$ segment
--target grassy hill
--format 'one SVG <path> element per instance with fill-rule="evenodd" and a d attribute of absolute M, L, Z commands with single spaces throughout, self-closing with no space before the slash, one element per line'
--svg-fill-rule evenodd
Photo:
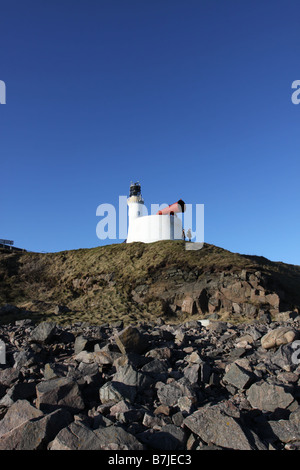
<path fill-rule="evenodd" d="M 172 321 L 193 316 L 204 317 L 214 312 L 221 316 L 226 314 L 228 318 L 247 320 L 248 311 L 251 319 L 262 310 L 286 310 L 300 307 L 300 267 L 277 262 L 272 262 L 264 258 L 237 254 L 215 246 L 206 244 L 199 251 L 186 251 L 183 241 L 165 241 L 149 244 L 138 243 L 128 244 L 116 244 L 88 249 L 73 250 L 54 253 L 0 253 L 0 305 L 11 304 L 31 312 L 33 319 L 53 319 L 57 322 L 68 323 L 79 321 L 94 323 L 112 322 L 122 319 L 125 323 L 144 319 L 149 320 L 162 316 Z M 1 313 L 0 319 L 2 323 L 12 320 L 12 313 Z M 59 310 L 58 305 L 68 307 Z"/>

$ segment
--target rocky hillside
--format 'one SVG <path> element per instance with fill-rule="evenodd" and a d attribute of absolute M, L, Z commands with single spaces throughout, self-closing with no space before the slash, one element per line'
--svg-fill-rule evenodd
<path fill-rule="evenodd" d="M 92 324 L 122 320 L 126 323 L 142 320 L 150 321 L 159 317 L 171 322 L 182 321 L 189 318 L 211 318 L 234 322 L 249 321 L 267 316 L 274 318 L 284 311 L 300 312 L 300 267 L 277 262 L 272 262 L 264 258 L 233 253 L 218 247 L 206 244 L 198 251 L 186 250 L 183 241 L 150 243 L 118 244 L 101 247 L 53 253 L 0 253 L 0 320 L 2 324 L 30 315 L 34 321 L 53 320 L 57 323 L 68 323 L 78 321 L 86 321 Z"/>

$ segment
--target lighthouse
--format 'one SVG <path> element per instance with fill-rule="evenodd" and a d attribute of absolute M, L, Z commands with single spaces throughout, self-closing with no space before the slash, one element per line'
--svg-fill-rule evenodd
<path fill-rule="evenodd" d="M 129 196 L 127 200 L 129 221 L 127 243 L 136 242 L 140 242 L 149 243 L 162 240 L 173 240 L 182 239 L 182 221 L 177 215 L 177 213 L 185 212 L 185 203 L 181 200 L 159 211 L 153 215 L 145 215 L 146 212 L 141 192 L 141 186 L 139 182 L 131 183 Z"/>

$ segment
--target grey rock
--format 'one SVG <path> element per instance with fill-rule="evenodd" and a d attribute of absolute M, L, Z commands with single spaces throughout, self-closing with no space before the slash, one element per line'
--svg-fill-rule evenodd
<path fill-rule="evenodd" d="M 249 372 L 238 365 L 234 363 L 230 366 L 230 367 L 228 371 L 224 376 L 223 378 L 224 382 L 228 383 L 228 384 L 232 385 L 238 389 L 246 389 L 249 385 L 253 379 L 253 374 L 249 373 Z"/>
<path fill-rule="evenodd" d="M 52 340 L 57 330 L 57 325 L 53 322 L 42 322 L 33 330 L 31 334 L 30 339 L 31 342 L 40 343 L 50 343 Z"/>
<path fill-rule="evenodd" d="M 85 337 L 81 335 L 75 338 L 74 348 L 74 352 L 76 355 L 80 353 L 81 351 L 85 350 L 85 348 L 88 342 L 88 338 Z"/>
<path fill-rule="evenodd" d="M 286 409 L 294 400 L 293 396 L 288 392 L 285 391 L 284 387 L 280 385 L 270 384 L 266 382 L 259 382 L 251 385 L 247 392 L 247 398 L 250 403 L 252 407 L 261 410 L 273 412 L 277 409 Z"/>
<path fill-rule="evenodd" d="M 143 417 L 143 421 L 142 423 L 144 426 L 153 430 L 160 430 L 165 423 L 164 417 L 153 415 L 152 413 L 146 412 L 145 412 Z"/>
<path fill-rule="evenodd" d="M 178 408 L 183 412 L 191 413 L 194 408 L 194 404 L 191 398 L 187 397 L 188 396 L 183 396 L 178 399 L 177 404 Z"/>
<path fill-rule="evenodd" d="M 148 442 L 148 446 L 153 449 L 165 450 L 169 451 L 184 450 L 185 446 L 187 440 L 186 433 L 181 429 L 173 424 L 169 424 L 162 427 L 160 431 L 153 433 Z"/>
<path fill-rule="evenodd" d="M 298 365 L 293 363 L 292 357 L 295 351 L 292 346 L 292 344 L 288 343 L 290 344 L 286 344 L 279 346 L 279 347 L 275 353 L 271 356 L 271 362 L 276 365 L 282 369 L 286 371 L 290 371 L 295 369 Z"/>
<path fill-rule="evenodd" d="M 121 332 L 115 336 L 115 340 L 117 345 L 122 353 L 125 354 L 131 352 L 139 353 L 143 353 L 146 349 L 148 345 L 148 343 L 145 338 L 138 330 L 139 329 L 129 326 Z"/>
<path fill-rule="evenodd" d="M 194 403 L 195 399 L 195 394 L 191 387 L 185 384 L 180 383 L 175 381 L 168 384 L 165 384 L 159 381 L 156 385 L 157 389 L 157 395 L 159 400 L 161 404 L 169 406 L 175 406 L 178 402 L 179 398 L 184 397 L 189 397 Z"/>
<path fill-rule="evenodd" d="M 158 360 L 164 359 L 168 360 L 171 358 L 172 354 L 172 352 L 170 348 L 166 346 L 162 346 L 160 347 L 151 349 L 144 355 L 147 357 L 151 357 L 155 359 L 160 359 Z"/>
<path fill-rule="evenodd" d="M 100 450 L 133 450 L 137 451 L 144 449 L 143 443 L 139 442 L 137 438 L 131 434 L 125 431 L 122 427 L 116 426 L 108 426 L 110 427 L 95 429 L 94 433 L 97 437 L 101 443 Z"/>
<path fill-rule="evenodd" d="M 158 359 L 153 359 L 141 368 L 141 372 L 148 374 L 152 377 L 156 378 L 159 380 L 161 379 L 158 377 L 164 377 L 167 373 L 169 365 L 167 361 Z"/>
<path fill-rule="evenodd" d="M 124 399 L 133 402 L 135 399 L 137 391 L 135 386 L 130 385 L 126 385 L 120 382 L 111 381 L 106 383 L 100 388 L 99 392 L 100 400 L 102 404 L 109 403 L 116 403 Z"/>
<path fill-rule="evenodd" d="M 85 351 L 91 352 L 98 348 L 99 348 L 99 338 L 93 338 L 82 335 L 80 335 L 75 338 L 74 347 L 74 352 L 75 354 L 79 354 L 80 352 Z"/>
<path fill-rule="evenodd" d="M 222 333 L 227 330 L 228 326 L 226 322 L 218 321 L 211 321 L 209 325 L 208 324 L 208 329 L 211 331 L 218 333 Z"/>
<path fill-rule="evenodd" d="M 58 432 L 72 421 L 72 415 L 65 410 L 59 409 L 51 413 L 25 422 L 0 438 L 0 450 L 39 450 L 46 449 L 47 444 L 53 439 Z"/>
<path fill-rule="evenodd" d="M 300 430 L 299 428 L 293 421 L 289 420 L 280 420 L 278 421 L 270 421 L 269 420 L 268 425 L 273 434 L 275 435 L 278 440 L 284 443 L 289 443 L 295 441 L 300 441 Z"/>
<path fill-rule="evenodd" d="M 10 433 L 14 429 L 29 421 L 29 420 L 43 416 L 43 412 L 33 406 L 26 400 L 19 400 L 14 403 L 10 407 L 4 417 L 0 422 L 0 437 L 5 436 L 3 435 Z"/>
<path fill-rule="evenodd" d="M 227 449 L 242 450 L 251 450 L 252 448 L 248 439 L 242 428 L 235 418 L 230 417 L 221 411 L 217 404 L 215 406 L 202 408 L 184 419 L 184 425 L 194 433 L 198 435 L 202 440 L 208 444 L 213 444 Z"/>
<path fill-rule="evenodd" d="M 242 448 L 260 449 L 273 448 L 296 449 L 299 443 L 300 399 L 299 385 L 300 367 L 290 354 L 296 351 L 292 342 L 277 344 L 272 348 L 266 349 L 261 346 L 262 337 L 280 327 L 300 333 L 300 320 L 289 318 L 286 322 L 260 323 L 256 318 L 252 324 L 222 324 L 210 329 L 193 322 L 179 325 L 142 323 L 135 328 L 136 342 L 126 333 L 122 339 L 125 355 L 115 341 L 116 330 L 122 325 L 96 327 L 79 321 L 70 326 L 51 327 L 44 325 L 37 327 L 26 321 L 1 326 L 1 338 L 7 346 L 7 364 L 0 366 L 0 449 L 92 449 L 123 450 L 143 447 L 143 442 L 151 451 L 173 451 Z M 145 351 L 137 347 L 140 338 L 146 347 Z M 32 337 L 39 329 L 38 341 L 32 342 Z"/>
<path fill-rule="evenodd" d="M 27 350 L 23 350 L 18 352 L 14 353 L 14 363 L 13 367 L 19 370 L 24 367 L 28 368 L 36 362 L 36 355 L 31 351 Z"/>
<path fill-rule="evenodd" d="M 172 421 L 177 427 L 181 427 L 185 418 L 185 416 L 183 412 L 181 411 L 178 412 L 172 415 Z"/>
<path fill-rule="evenodd" d="M 101 450 L 101 441 L 92 429 L 80 422 L 73 422 L 59 431 L 54 440 L 50 444 L 48 448 L 51 450 Z"/>
<path fill-rule="evenodd" d="M 196 384 L 198 382 L 199 378 L 199 373 L 200 365 L 198 364 L 193 364 L 188 366 L 183 369 L 184 377 L 186 377 L 188 381 L 192 384 Z"/>
<path fill-rule="evenodd" d="M 297 409 L 290 414 L 289 419 L 292 423 L 300 429 L 300 407 L 297 408 Z"/>
<path fill-rule="evenodd" d="M 145 387 L 149 385 L 152 381 L 151 379 L 141 372 L 136 370 L 131 364 L 127 364 L 122 367 L 118 368 L 116 373 L 113 376 L 112 380 L 115 382 L 119 382 L 125 385 L 136 387 L 136 391 Z"/>
<path fill-rule="evenodd" d="M 65 377 L 54 379 L 52 379 L 40 382 L 36 387 L 37 399 L 36 403 L 38 408 L 47 411 L 52 411 L 60 407 L 63 407 L 74 413 L 84 409 L 85 407 L 79 388 L 76 382 L 69 378 Z"/>
<path fill-rule="evenodd" d="M 16 382 L 18 379 L 20 375 L 19 369 L 18 371 L 17 369 L 10 367 L 0 370 L 0 384 L 4 386 L 5 387 L 10 387 L 12 383 Z"/>
<path fill-rule="evenodd" d="M 49 380 L 55 378 L 66 376 L 68 371 L 68 367 L 62 364 L 46 363 L 43 371 L 44 377 L 45 380 Z"/>

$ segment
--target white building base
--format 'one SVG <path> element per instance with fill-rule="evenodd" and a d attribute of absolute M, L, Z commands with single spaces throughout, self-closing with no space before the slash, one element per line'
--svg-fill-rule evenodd
<path fill-rule="evenodd" d="M 175 215 L 152 215 L 148 216 L 145 216 L 129 219 L 129 225 L 127 243 L 138 242 L 150 243 L 162 240 L 173 240 L 182 239 L 182 221 Z"/>

